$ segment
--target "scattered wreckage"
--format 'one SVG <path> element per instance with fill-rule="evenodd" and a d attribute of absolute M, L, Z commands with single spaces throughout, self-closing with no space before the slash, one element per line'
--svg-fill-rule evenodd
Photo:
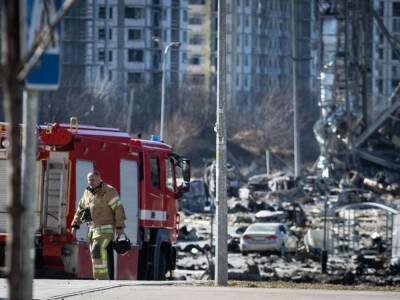
<path fill-rule="evenodd" d="M 347 185 L 348 177 L 344 176 L 342 180 L 321 187 L 321 182 L 315 178 L 306 178 L 302 181 L 279 174 L 260 177 L 262 181 L 249 180 L 249 185 L 242 188 L 240 194 L 243 198 L 231 197 L 228 201 L 228 260 L 229 268 L 228 275 L 230 279 L 249 280 L 284 280 L 298 282 L 313 282 L 346 284 L 367 283 L 379 285 L 400 285 L 400 221 L 398 211 L 400 202 L 395 191 L 395 183 L 387 180 L 381 186 L 371 185 L 371 178 L 357 173 L 359 179 Z M 213 215 L 213 210 L 200 213 L 195 213 L 191 211 L 199 208 L 189 205 L 181 215 L 181 229 L 178 236 L 177 250 L 177 269 L 174 277 L 181 279 L 201 279 L 212 278 L 214 268 L 212 259 L 214 252 Z M 288 228 L 297 241 L 294 251 L 272 253 L 250 253 L 244 256 L 240 253 L 240 240 L 248 226 L 256 222 L 279 222 L 288 224 Z M 329 276 L 321 273 L 320 255 L 322 250 L 327 250 L 328 254 L 327 268 Z M 283 178 L 292 184 L 281 184 L 281 194 L 271 190 L 270 182 L 282 182 Z"/>

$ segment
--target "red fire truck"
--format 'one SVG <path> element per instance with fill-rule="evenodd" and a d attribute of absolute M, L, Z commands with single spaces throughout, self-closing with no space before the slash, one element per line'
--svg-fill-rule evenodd
<path fill-rule="evenodd" d="M 36 252 L 35 267 L 37 277 L 53 277 L 92 278 L 92 269 L 85 225 L 78 230 L 76 239 L 69 233 L 71 221 L 87 183 L 86 177 L 89 172 L 95 169 L 101 172 L 103 180 L 118 189 L 126 212 L 126 225 L 125 232 L 132 245 L 131 251 L 123 255 L 118 255 L 113 251 L 109 251 L 109 261 L 113 265 L 111 277 L 119 280 L 128 279 L 163 280 L 168 272 L 175 268 L 176 254 L 174 246 L 177 236 L 179 221 L 177 210 L 177 195 L 186 191 L 190 177 L 190 161 L 174 153 L 169 145 L 161 142 L 133 138 L 117 129 L 78 125 L 76 121 L 70 124 L 54 124 L 38 127 L 37 173 L 35 206 L 36 225 L 35 248 Z M 8 216 L 6 211 L 7 203 L 7 162 L 7 141 L 6 124 L 1 123 L 0 158 L 0 266 L 4 266 L 4 257 Z M 178 186 L 177 182 L 178 174 L 183 176 L 183 184 Z"/>

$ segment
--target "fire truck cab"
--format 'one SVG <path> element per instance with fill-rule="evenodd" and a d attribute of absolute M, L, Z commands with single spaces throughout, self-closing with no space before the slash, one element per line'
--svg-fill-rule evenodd
<path fill-rule="evenodd" d="M 130 138 L 128 134 L 117 129 L 78 125 L 77 123 L 65 124 L 54 124 L 38 127 L 37 176 L 31 179 L 36 181 L 35 212 L 36 227 L 35 246 L 35 277 L 43 277 L 92 278 L 92 269 L 87 236 L 87 226 L 83 224 L 78 231 L 76 240 L 70 233 L 72 220 L 79 201 L 87 185 L 87 174 L 93 170 L 100 171 L 103 181 L 115 187 L 119 192 L 126 214 L 126 225 L 125 232 L 132 245 L 131 251 L 123 255 L 117 255 L 114 250 L 109 251 L 109 263 L 111 267 L 110 279 L 127 279 L 164 280 L 167 272 L 175 269 L 176 253 L 174 246 L 176 241 L 179 224 L 179 215 L 177 211 L 177 200 L 178 194 L 185 192 L 190 180 L 190 161 L 174 153 L 169 145 L 161 142 Z M 4 268 L 8 218 L 7 209 L 7 138 L 6 123 L 1 125 L 0 170 L 0 266 Z M 177 178 L 183 175 L 183 183 L 178 187 Z"/>

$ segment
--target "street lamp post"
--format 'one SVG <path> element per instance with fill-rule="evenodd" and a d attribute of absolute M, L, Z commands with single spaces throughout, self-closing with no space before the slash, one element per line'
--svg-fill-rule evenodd
<path fill-rule="evenodd" d="M 165 83 L 166 61 L 168 52 L 171 47 L 175 47 L 176 48 L 180 47 L 181 43 L 179 42 L 171 42 L 164 48 L 163 52 L 162 73 L 162 81 L 161 102 L 161 111 L 160 132 L 160 140 L 163 141 L 164 139 L 164 124 L 165 104 Z"/>

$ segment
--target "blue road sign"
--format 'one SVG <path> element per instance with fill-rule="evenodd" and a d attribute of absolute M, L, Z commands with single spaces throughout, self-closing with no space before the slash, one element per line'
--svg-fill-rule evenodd
<path fill-rule="evenodd" d="M 59 86 L 61 70 L 61 59 L 60 55 L 61 51 L 61 25 L 57 30 L 56 30 L 48 47 L 41 57 L 38 62 L 28 75 L 25 81 L 26 88 L 33 90 L 56 90 Z M 26 52 L 31 48 L 35 40 L 39 34 L 45 27 L 53 22 L 62 5 L 63 0 L 25 0 L 25 28 L 24 32 L 25 42 L 25 48 Z"/>

